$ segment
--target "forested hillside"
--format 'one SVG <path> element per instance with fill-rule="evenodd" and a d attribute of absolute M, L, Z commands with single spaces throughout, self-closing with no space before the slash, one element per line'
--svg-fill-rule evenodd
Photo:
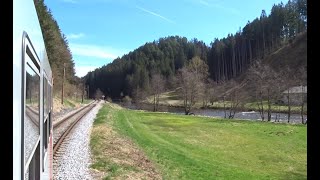
<path fill-rule="evenodd" d="M 277 70 L 281 70 L 281 67 L 283 67 L 286 65 L 290 66 L 290 68 L 294 69 L 298 69 L 301 67 L 307 67 L 307 32 L 306 32 L 299 34 L 293 41 L 280 48 L 276 51 L 272 53 L 264 59 L 265 62 L 269 64 L 274 68 Z"/>
<path fill-rule="evenodd" d="M 269 15 L 263 9 L 260 16 L 252 21 L 247 23 L 244 27 L 234 34 L 230 34 L 226 37 L 221 39 L 214 39 L 210 45 L 205 44 L 204 42 L 195 38 L 190 40 L 184 37 L 176 36 L 169 36 L 146 44 L 102 67 L 94 71 L 89 73 L 84 77 L 90 89 L 90 97 L 93 97 L 98 89 L 104 94 L 113 98 L 118 98 L 125 95 L 132 96 L 134 92 L 141 89 L 145 90 L 149 89 L 151 82 L 150 80 L 153 74 L 159 73 L 164 76 L 169 86 L 172 84 L 178 70 L 188 64 L 193 57 L 198 56 L 208 65 L 209 71 L 209 76 L 213 81 L 218 82 L 222 80 L 230 80 L 244 73 L 254 61 L 263 59 L 268 55 L 275 53 L 280 49 L 287 46 L 298 34 L 307 30 L 307 0 L 294 0 L 284 4 L 280 3 L 273 6 Z M 278 64 L 291 63 L 290 58 L 282 57 L 288 61 L 280 59 L 276 61 L 283 61 Z M 302 50 L 302 54 L 306 54 L 306 48 Z"/>
<path fill-rule="evenodd" d="M 75 74 L 74 63 L 72 58 L 72 54 L 68 46 L 68 42 L 65 36 L 60 29 L 58 23 L 54 18 L 52 14 L 45 4 L 43 0 L 34 0 L 43 35 L 47 52 L 47 55 L 52 69 L 53 75 L 54 88 L 53 91 L 54 95 L 59 95 L 61 94 L 63 79 L 64 79 L 64 84 L 65 96 L 71 96 L 77 90 L 77 86 Z M 65 79 L 63 77 L 65 67 Z"/>
<path fill-rule="evenodd" d="M 174 77 L 177 70 L 181 68 L 188 63 L 191 58 L 195 56 L 200 56 L 205 62 L 207 59 L 207 55 L 209 48 L 201 41 L 194 39 L 189 41 L 185 38 L 177 36 L 169 36 L 171 37 L 161 38 L 157 41 L 145 44 L 134 51 L 120 58 L 116 59 L 112 63 L 102 67 L 90 73 L 85 77 L 90 88 L 90 96 L 92 97 L 98 88 L 104 93 L 114 97 L 118 97 L 122 91 L 126 95 L 132 95 L 133 90 L 139 87 L 142 89 L 147 89 L 150 85 L 151 73 L 160 73 L 168 79 Z"/>

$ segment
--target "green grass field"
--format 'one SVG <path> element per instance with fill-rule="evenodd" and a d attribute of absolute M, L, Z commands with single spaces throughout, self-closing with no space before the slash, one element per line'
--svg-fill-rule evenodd
<path fill-rule="evenodd" d="M 307 179 L 307 128 L 303 125 L 277 124 L 265 122 L 209 118 L 161 113 L 146 112 L 115 108 L 108 103 L 99 111 L 101 112 L 98 119 L 94 125 L 93 133 L 90 138 L 95 140 L 91 145 L 94 152 L 92 156 L 102 158 L 99 151 L 103 151 L 103 138 L 97 139 L 97 136 L 102 137 L 105 135 L 95 133 L 94 129 L 102 126 L 111 125 L 120 134 L 131 138 L 147 155 L 160 171 L 163 179 L 278 179 Z M 113 157 L 104 156 L 107 160 Z M 99 147 L 94 145 L 99 143 Z"/>

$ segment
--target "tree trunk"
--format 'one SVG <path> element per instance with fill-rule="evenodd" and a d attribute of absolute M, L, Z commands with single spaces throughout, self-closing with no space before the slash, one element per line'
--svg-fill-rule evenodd
<path fill-rule="evenodd" d="M 226 108 L 225 101 L 225 97 L 223 97 L 223 101 L 224 109 L 224 118 L 226 118 Z"/>
<path fill-rule="evenodd" d="M 266 53 L 265 50 L 265 40 L 264 27 L 263 29 L 263 53 L 262 58 L 264 58 Z"/>
<path fill-rule="evenodd" d="M 288 93 L 287 97 L 288 103 L 288 124 L 290 121 L 291 110 L 290 99 L 290 95 L 289 90 L 288 88 Z"/>
<path fill-rule="evenodd" d="M 301 110 L 300 115 L 301 113 L 302 124 L 304 124 L 304 118 L 303 113 L 304 107 L 304 103 L 302 102 L 301 106 Z"/>
<path fill-rule="evenodd" d="M 274 39 L 273 41 L 274 37 L 273 39 L 273 33 L 271 33 L 271 42 L 270 47 L 271 51 L 270 51 L 271 53 L 274 49 L 273 44 L 274 46 Z"/>
<path fill-rule="evenodd" d="M 83 84 L 82 93 L 82 102 L 83 104 L 84 96 L 85 84 L 84 86 Z"/>
<path fill-rule="evenodd" d="M 238 74 L 236 69 L 236 65 L 235 50 L 235 46 L 233 43 L 232 50 L 232 77 L 236 77 L 237 73 Z"/>
<path fill-rule="evenodd" d="M 156 95 L 154 93 L 154 108 L 153 110 L 155 113 L 156 109 Z"/>
<path fill-rule="evenodd" d="M 258 102 L 258 108 L 260 113 L 261 119 L 263 122 L 264 120 L 264 112 L 263 101 L 262 96 L 262 92 L 261 90 L 259 94 L 260 102 Z"/>
<path fill-rule="evenodd" d="M 188 101 L 187 96 L 186 94 L 184 102 L 185 110 L 185 115 L 188 115 L 189 114 L 188 105 Z"/>
<path fill-rule="evenodd" d="M 157 94 L 156 99 L 156 111 L 158 111 L 159 103 L 159 94 Z"/>
<path fill-rule="evenodd" d="M 301 108 L 300 115 L 301 113 L 302 124 L 304 124 L 304 118 L 303 114 L 304 106 L 304 95 L 305 94 L 301 93 Z M 304 88 L 305 87 L 301 86 L 302 90 L 302 92 L 304 92 Z"/>
<path fill-rule="evenodd" d="M 252 61 L 252 52 L 251 41 L 249 38 L 249 61 L 250 65 Z"/>
<path fill-rule="evenodd" d="M 232 112 L 234 103 L 233 100 L 232 96 L 231 95 L 230 104 L 231 102 L 229 110 L 229 114 L 228 118 L 231 119 L 232 117 Z"/>
<path fill-rule="evenodd" d="M 270 95 L 270 91 L 268 88 L 267 92 L 268 98 L 268 116 L 267 114 L 268 118 L 268 121 L 271 121 L 271 106 Z"/>

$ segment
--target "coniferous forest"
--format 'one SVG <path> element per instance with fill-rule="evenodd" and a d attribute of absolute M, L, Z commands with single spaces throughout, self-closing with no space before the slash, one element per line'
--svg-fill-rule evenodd
<path fill-rule="evenodd" d="M 307 0 L 293 0 L 286 3 L 274 4 L 269 14 L 263 9 L 260 16 L 247 23 L 244 27 L 234 34 L 229 34 L 227 37 L 220 39 L 215 38 L 209 45 L 196 38 L 188 40 L 187 38 L 178 36 L 170 36 L 161 38 L 152 42 L 148 42 L 131 52 L 115 59 L 112 63 L 108 64 L 89 73 L 84 77 L 86 85 L 90 87 L 89 96 L 93 98 L 97 90 L 102 91 L 102 93 L 111 98 L 119 98 L 126 95 L 132 96 L 137 89 L 148 90 L 151 84 L 152 75 L 156 73 L 161 74 L 165 79 L 169 88 L 177 74 L 178 70 L 189 64 L 191 59 L 197 56 L 207 64 L 210 79 L 217 83 L 238 77 L 246 71 L 252 63 L 258 60 L 264 59 L 267 55 L 271 54 L 284 46 L 290 43 L 300 34 L 307 31 Z"/>
<path fill-rule="evenodd" d="M 71 96 L 74 92 L 78 91 L 82 92 L 79 89 L 79 78 L 75 76 L 75 70 L 74 66 L 75 66 L 73 59 L 72 54 L 68 45 L 68 41 L 66 37 L 60 29 L 58 23 L 54 18 L 49 8 L 45 5 L 44 0 L 34 0 L 35 5 L 38 16 L 40 23 L 49 61 L 52 69 L 54 86 L 53 87 L 53 94 L 57 95 L 61 94 L 62 85 L 64 85 L 65 93 L 66 96 Z M 64 72 L 65 70 L 65 77 L 63 77 Z"/>

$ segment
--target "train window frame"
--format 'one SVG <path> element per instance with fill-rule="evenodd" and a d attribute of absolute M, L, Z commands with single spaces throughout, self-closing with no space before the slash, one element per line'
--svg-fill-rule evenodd
<path fill-rule="evenodd" d="M 29 166 L 35 163 L 36 163 L 40 165 L 40 154 L 37 154 L 37 149 L 40 148 L 41 134 L 41 109 L 40 105 L 41 97 L 40 99 L 41 89 L 41 76 L 40 61 L 38 56 L 35 50 L 27 33 L 24 30 L 22 37 L 22 69 L 21 73 L 22 79 L 22 86 L 21 91 L 22 95 L 21 100 L 21 108 L 23 113 L 21 115 L 21 122 L 22 126 L 21 131 L 21 140 L 22 138 L 21 147 L 21 170 L 24 177 L 28 170 L 30 170 L 30 168 L 37 168 L 35 167 L 31 167 Z M 35 144 L 31 151 L 30 156 L 26 158 L 25 155 L 25 126 L 24 124 L 26 116 L 26 88 L 27 66 L 28 66 L 38 75 L 39 79 L 39 97 L 38 101 L 39 123 L 39 135 Z M 32 163 L 34 158 L 35 158 L 37 162 Z M 36 175 L 41 172 L 36 172 L 35 177 Z"/>
<path fill-rule="evenodd" d="M 49 85 L 48 88 L 49 86 L 48 90 L 49 98 L 48 102 L 49 104 L 49 109 L 48 116 L 49 114 L 48 121 L 49 119 L 48 127 L 49 137 L 50 137 L 52 132 L 51 132 L 53 127 L 52 126 L 52 109 L 53 107 L 52 100 L 51 96 L 52 98 L 52 85 L 51 83 L 47 84 Z"/>
<path fill-rule="evenodd" d="M 50 112 L 49 109 L 49 97 L 48 99 L 49 95 L 48 90 L 49 88 L 48 87 L 49 85 L 47 76 L 45 72 L 43 72 L 43 85 L 42 83 L 43 95 L 43 122 L 44 122 L 48 119 L 49 113 Z M 45 102 L 46 100 L 46 104 Z"/>
<path fill-rule="evenodd" d="M 50 113 L 49 108 L 49 96 L 50 98 L 49 92 L 49 88 L 48 77 L 45 71 L 43 71 L 43 81 L 42 85 L 43 93 L 42 99 L 43 107 L 42 115 L 43 119 L 43 128 L 42 126 L 43 132 L 42 136 L 43 140 L 43 148 L 42 157 L 43 161 L 42 166 L 42 170 L 43 172 L 47 162 L 47 160 L 46 162 L 48 152 L 48 148 L 49 138 L 50 134 L 48 125 L 50 120 L 49 117 Z M 46 100 L 46 104 L 45 102 Z"/>
<path fill-rule="evenodd" d="M 47 122 L 48 126 L 48 143 L 50 140 L 50 136 L 52 136 L 52 129 L 53 131 L 52 122 L 52 106 L 53 108 L 52 101 L 52 84 L 49 80 L 48 83 L 48 107 L 49 105 L 48 111 L 48 115 L 47 119 L 48 123 Z"/>
<path fill-rule="evenodd" d="M 40 109 L 40 99 L 41 101 L 40 92 L 40 80 L 41 82 L 40 74 L 36 71 L 35 66 L 30 63 L 33 63 L 29 61 L 29 57 L 30 58 L 28 54 L 27 56 L 28 58 L 25 58 L 26 62 L 26 67 L 24 72 L 25 74 L 24 84 L 25 84 L 24 88 L 24 93 L 26 93 L 26 85 L 27 81 L 26 77 L 27 71 L 27 66 L 32 72 L 36 73 L 35 74 L 39 79 L 39 96 L 37 101 L 38 109 L 38 115 L 37 122 L 39 123 L 38 130 L 37 140 L 36 140 L 34 145 L 33 146 L 31 151 L 30 152 L 30 157 L 29 155 L 27 159 L 25 159 L 25 165 L 28 166 L 28 165 L 32 159 L 32 157 L 35 152 L 37 147 L 40 142 L 41 138 L 41 126 Z M 25 129 L 25 125 L 26 113 L 26 109 L 24 112 L 23 127 L 24 131 Z M 26 94 L 24 94 L 24 105 L 26 108 Z M 24 139 L 23 137 L 24 142 L 26 138 L 23 133 Z M 24 158 L 26 158 L 25 155 L 25 151 L 24 154 Z M 25 147 L 26 146 L 22 147 L 25 148 Z M 25 143 L 24 144 L 25 146 Z"/>

